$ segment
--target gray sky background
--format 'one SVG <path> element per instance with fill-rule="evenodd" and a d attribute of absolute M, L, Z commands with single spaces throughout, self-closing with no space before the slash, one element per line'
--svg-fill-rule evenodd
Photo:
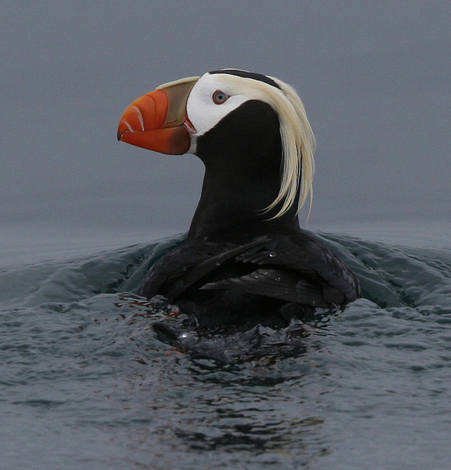
<path fill-rule="evenodd" d="M 29 223 L 74 226 L 135 226 L 181 231 L 187 228 L 200 194 L 203 168 L 195 156 L 174 157 L 161 155 L 116 142 L 115 133 L 120 116 L 130 101 L 164 82 L 229 65 L 272 75 L 294 85 L 304 101 L 318 142 L 315 193 L 311 224 L 364 219 L 426 217 L 449 217 L 450 188 L 450 115 L 451 51 L 449 1 L 244 1 L 23 1 L 2 1 L 0 40 L 2 70 L 0 86 L 2 94 L 0 176 L 0 219 L 3 224 Z"/>

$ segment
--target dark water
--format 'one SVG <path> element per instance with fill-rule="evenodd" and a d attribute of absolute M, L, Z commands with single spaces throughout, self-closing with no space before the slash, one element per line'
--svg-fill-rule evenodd
<path fill-rule="evenodd" d="M 159 340 L 150 323 L 165 316 L 165 304 L 145 302 L 133 294 L 153 260 L 177 242 L 178 238 L 115 249 L 93 249 L 93 254 L 76 256 L 69 250 L 50 261 L 14 262 L 12 253 L 5 253 L 6 267 L 0 268 L 0 467 L 7 469 L 207 469 L 214 468 L 249 469 L 275 468 L 344 469 L 438 469 L 449 468 L 451 433 L 451 251 L 442 232 L 434 249 L 385 243 L 330 233 L 322 235 L 346 260 L 360 277 L 365 296 L 338 312 L 320 312 L 306 324 L 301 347 L 288 356 L 277 352 L 244 361 L 219 362 L 186 354 Z"/>

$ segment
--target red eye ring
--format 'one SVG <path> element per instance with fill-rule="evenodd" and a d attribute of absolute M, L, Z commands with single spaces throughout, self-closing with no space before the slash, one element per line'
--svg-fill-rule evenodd
<path fill-rule="evenodd" d="M 217 90 L 213 93 L 212 98 L 213 102 L 218 105 L 222 104 L 231 96 L 220 90 Z"/>

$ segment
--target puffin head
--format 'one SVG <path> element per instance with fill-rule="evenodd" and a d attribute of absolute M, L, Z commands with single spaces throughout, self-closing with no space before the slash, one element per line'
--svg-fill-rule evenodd
<path fill-rule="evenodd" d="M 207 167 L 213 167 L 230 177 L 245 172 L 256 175 L 264 171 L 276 173 L 279 189 L 263 210 L 267 211 L 276 208 L 277 212 L 272 218 L 277 218 L 288 212 L 297 201 L 299 211 L 309 196 L 311 205 L 314 165 L 313 155 L 315 143 L 313 132 L 307 118 L 304 106 L 294 88 L 278 79 L 268 76 L 236 69 L 224 69 L 208 72 L 200 77 L 190 77 L 167 83 L 133 101 L 126 109 L 120 121 L 117 134 L 118 140 L 165 154 L 177 154 L 192 153 L 200 157 Z"/>

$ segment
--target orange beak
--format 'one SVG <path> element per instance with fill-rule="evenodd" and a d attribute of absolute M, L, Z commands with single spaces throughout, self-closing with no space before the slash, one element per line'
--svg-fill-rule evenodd
<path fill-rule="evenodd" d="M 132 102 L 125 111 L 119 123 L 117 134 L 118 140 L 144 148 L 167 154 L 182 154 L 188 152 L 190 145 L 190 134 L 185 126 L 186 116 L 186 105 L 189 94 L 199 77 L 190 77 L 166 84 L 159 87 L 154 91 L 146 94 Z"/>

